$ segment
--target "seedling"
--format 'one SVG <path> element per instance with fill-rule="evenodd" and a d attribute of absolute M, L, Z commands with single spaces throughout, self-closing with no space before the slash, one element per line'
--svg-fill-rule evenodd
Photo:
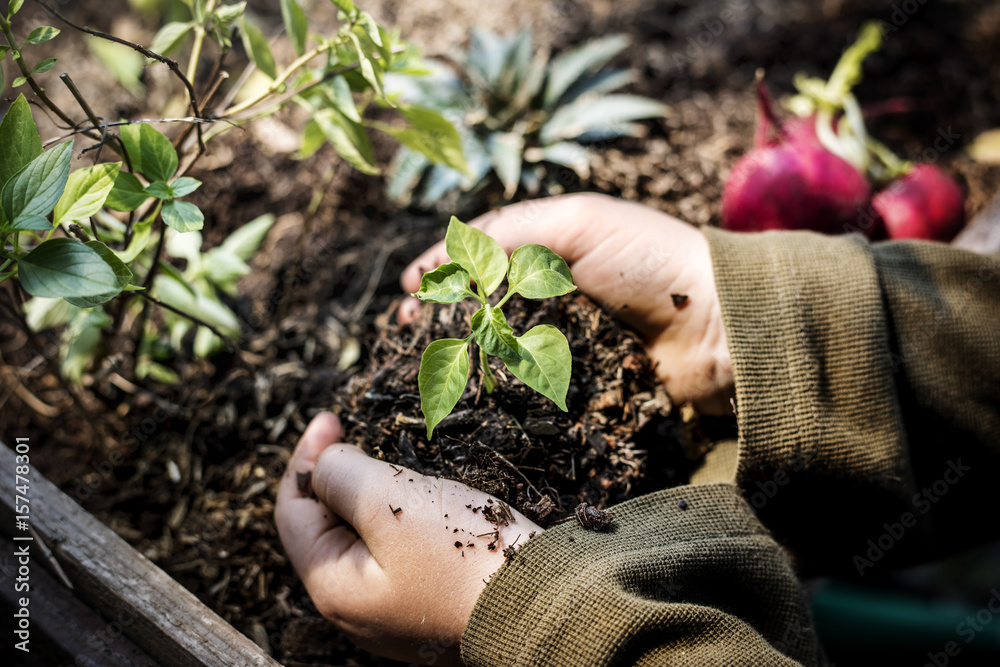
<path fill-rule="evenodd" d="M 434 427 L 452 411 L 464 392 L 469 376 L 472 340 L 478 345 L 484 386 L 489 394 L 496 389 L 498 382 L 489 365 L 488 355 L 497 356 L 512 374 L 530 387 L 552 400 L 563 411 L 567 410 L 565 401 L 571 373 L 571 355 L 566 337 L 552 325 L 537 325 L 519 337 L 515 336 L 501 309 L 511 296 L 518 294 L 529 299 L 541 299 L 563 295 L 576 289 L 566 262 L 548 248 L 532 244 L 519 247 L 508 257 L 499 244 L 486 234 L 452 217 L 446 235 L 446 250 L 453 261 L 424 274 L 419 291 L 413 295 L 424 301 L 442 304 L 456 303 L 468 298 L 476 299 L 482 306 L 469 318 L 472 332 L 466 339 L 442 339 L 431 342 L 422 355 L 418 379 L 422 411 L 425 417 L 428 439 L 432 437 Z M 507 276 L 508 292 L 492 307 L 488 300 Z"/>

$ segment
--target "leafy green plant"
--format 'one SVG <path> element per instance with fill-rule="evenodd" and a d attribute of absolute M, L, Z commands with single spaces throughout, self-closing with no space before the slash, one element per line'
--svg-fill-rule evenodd
<path fill-rule="evenodd" d="M 585 144 L 634 133 L 636 120 L 661 117 L 666 108 L 658 102 L 638 96 L 610 93 L 632 82 L 631 71 L 603 67 L 627 46 L 629 40 L 621 34 L 594 39 L 549 61 L 546 52 L 534 53 L 530 32 L 504 37 L 485 31 L 474 31 L 467 53 L 452 67 L 439 64 L 431 77 L 401 79 L 389 77 L 387 87 L 405 101 L 442 112 L 461 132 L 469 168 L 466 174 L 448 165 L 433 165 L 422 155 L 405 146 L 397 153 L 389 194 L 400 201 L 415 198 L 428 207 L 458 188 L 474 194 L 498 180 L 503 187 L 506 200 L 512 198 L 520 187 L 532 195 L 544 187 L 553 191 L 552 183 L 544 181 L 544 163 L 566 166 L 584 179 L 589 177 L 590 154 Z"/>
<path fill-rule="evenodd" d="M 23 1 L 9 0 L 7 14 L 0 13 L 0 62 L 10 56 L 21 74 L 11 86 L 29 86 L 36 99 L 72 131 L 45 151 L 26 96 L 17 97 L 0 123 L 0 282 L 14 278 L 31 297 L 16 314 L 33 330 L 62 326 L 61 375 L 76 381 L 117 335 L 135 335 L 133 376 L 173 380 L 172 370 L 157 363 L 166 348 L 180 349 L 184 336 L 195 327 L 194 352 L 205 357 L 241 333 L 240 321 L 219 296 L 234 293 L 236 280 L 250 271 L 247 263 L 273 223 L 273 216 L 261 217 L 236 230 L 217 247 L 203 251 L 201 233 L 206 217 L 194 203 L 184 200 L 203 184 L 188 175 L 205 151 L 206 144 L 222 133 L 295 104 L 308 108 L 311 120 L 304 130 L 300 155 L 310 155 L 326 144 L 362 172 L 378 173 L 368 130 L 384 130 L 429 159 L 466 169 L 458 133 L 438 111 L 396 103 L 384 94 L 386 73 L 407 76 L 421 72 L 419 56 L 350 0 L 332 0 L 340 22 L 333 35 L 314 33 L 298 0 L 281 0 L 283 27 L 296 58 L 285 64 L 272 51 L 272 40 L 246 12 L 246 2 L 180 0 L 169 5 L 170 20 L 156 34 L 151 49 L 74 24 L 40 0 L 39 4 L 68 25 L 114 47 L 130 49 L 139 59 L 123 59 L 111 72 L 126 87 L 141 85 L 132 67 L 159 63 L 171 69 L 189 113 L 186 118 L 110 121 L 95 114 L 67 74 L 60 75 L 86 117 L 82 121 L 50 100 L 40 82 L 57 60 L 44 57 L 32 66 L 33 50 L 50 47 L 60 31 L 48 25 L 34 29 L 23 42 L 15 39 L 14 21 Z M 363 117 L 371 103 L 396 109 L 405 126 L 378 124 Z M 229 50 L 242 46 L 248 61 L 241 75 L 231 78 L 224 68 Z M 93 165 L 73 170 L 74 138 L 79 135 L 94 141 L 80 154 L 92 153 Z M 169 139 L 153 123 L 183 127 Z M 101 161 L 105 148 L 118 153 L 116 161 Z M 187 53 L 185 62 L 173 61 L 166 53 Z M 164 311 L 156 321 L 148 317 L 152 306 Z M 218 60 L 212 69 L 203 64 L 212 55 Z M 182 271 L 171 259 L 186 261 Z"/>
<path fill-rule="evenodd" d="M 451 412 L 463 394 L 469 375 L 472 340 L 478 345 L 484 387 L 491 394 L 499 384 L 489 365 L 488 355 L 498 357 L 512 374 L 527 385 L 550 399 L 564 412 L 571 373 L 571 355 L 566 337 L 553 325 L 537 325 L 518 338 L 508 324 L 501 308 L 515 293 L 532 300 L 563 295 L 576 289 L 569 268 L 563 259 L 543 245 L 525 245 L 514 250 L 509 259 L 499 244 L 486 234 L 452 217 L 446 235 L 446 248 L 452 261 L 424 274 L 419 291 L 413 295 L 424 301 L 441 304 L 456 303 L 470 297 L 482 305 L 470 318 L 472 332 L 466 339 L 442 339 L 431 342 L 422 354 L 418 379 L 422 411 L 425 417 L 428 438 L 432 437 L 435 426 Z M 488 300 L 506 277 L 508 285 L 507 293 L 493 306 Z"/>

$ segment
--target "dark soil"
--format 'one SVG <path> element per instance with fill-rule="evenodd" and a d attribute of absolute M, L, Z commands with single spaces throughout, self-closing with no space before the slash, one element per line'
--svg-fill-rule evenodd
<path fill-rule="evenodd" d="M 284 555 L 272 521 L 274 494 L 293 445 L 316 412 L 333 409 L 344 419 L 348 439 L 395 463 L 451 477 L 495 494 L 546 525 L 584 501 L 602 506 L 686 480 L 690 463 L 680 442 L 696 440 L 651 376 L 640 342 L 582 296 L 572 295 L 544 304 L 529 302 L 510 320 L 519 331 L 539 321 L 555 324 L 568 335 L 575 362 L 567 414 L 509 377 L 494 395 L 485 395 L 475 374 L 464 399 L 430 443 L 425 439 L 415 381 L 420 352 L 432 337 L 465 336 L 466 316 L 459 307 L 429 306 L 421 323 L 401 327 L 395 323 L 399 270 L 443 234 L 445 218 L 416 210 L 400 210 L 384 200 L 382 178 L 357 175 L 325 150 L 303 163 L 286 158 L 274 141 L 297 122 L 296 117 L 269 119 L 268 131 L 233 132 L 213 149 L 197 176 L 206 183 L 194 200 L 206 210 L 206 248 L 261 212 L 279 217 L 231 304 L 248 329 L 240 351 L 199 361 L 188 346 L 165 361 L 182 379 L 177 386 L 133 382 L 128 373 L 131 349 L 116 347 L 76 392 L 82 411 L 53 373 L 58 338 L 49 332 L 30 339 L 9 319 L 0 320 L 1 391 L 0 438 L 32 437 L 32 462 L 63 489 L 284 664 L 390 664 L 354 648 L 315 611 Z M 649 0 L 558 0 L 541 4 L 469 3 L 465 0 L 374 1 L 361 3 L 433 54 L 447 52 L 464 40 L 472 23 L 497 29 L 534 28 L 537 43 L 562 48 L 592 35 L 622 30 L 634 39 L 621 64 L 632 64 L 639 76 L 632 91 L 665 101 L 671 109 L 664 120 L 648 124 L 646 136 L 616 141 L 595 157 L 592 181 L 571 186 L 646 203 L 695 224 L 718 224 L 722 186 L 733 164 L 751 145 L 754 120 L 753 71 L 763 65 L 776 94 L 791 93 L 791 76 L 798 70 L 825 76 L 866 17 L 890 20 L 893 2 L 664 2 Z M 1000 125 L 1000 14 L 991 2 L 924 3 L 873 59 L 859 96 L 863 102 L 899 97 L 918 99 L 915 111 L 874 120 L 873 131 L 906 157 L 919 157 L 941 127 L 952 127 L 962 138 L 937 158 L 966 188 L 970 216 L 996 195 L 1000 168 L 973 164 L 961 150 L 977 133 Z M 139 19 L 106 23 L 125 2 L 73 3 L 79 21 L 148 41 L 154 27 Z M 684 51 L 705 25 L 730 7 L 743 7 L 737 19 L 693 56 Z M 107 89 L 73 72 L 91 100 L 107 99 Z M 132 99 L 114 103 L 136 116 L 149 100 Z M 90 63 L 83 40 L 64 62 Z M 277 3 L 251 2 L 263 17 L 276 17 Z M 378 144 L 379 164 L 388 165 L 393 147 Z M 317 194 L 323 196 L 315 215 L 305 213 Z M 150 83 L 163 82 L 162 71 L 150 67 Z"/>

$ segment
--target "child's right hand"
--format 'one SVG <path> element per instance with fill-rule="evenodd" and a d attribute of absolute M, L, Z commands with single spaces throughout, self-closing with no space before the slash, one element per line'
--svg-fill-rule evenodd
<path fill-rule="evenodd" d="M 579 288 L 643 336 L 658 376 L 675 403 L 691 401 L 702 414 L 732 415 L 730 400 L 734 393 L 732 370 L 707 240 L 697 229 L 654 209 L 601 195 L 587 193 L 519 203 L 485 215 L 471 223 L 497 240 L 508 253 L 529 242 L 546 246 L 567 260 Z M 402 274 L 401 283 L 406 292 L 417 292 L 422 274 L 449 260 L 442 241 L 419 256 Z M 405 323 L 414 320 L 421 303 L 412 297 L 401 305 L 398 318 Z M 672 295 L 687 295 L 687 302 L 676 307 Z"/>

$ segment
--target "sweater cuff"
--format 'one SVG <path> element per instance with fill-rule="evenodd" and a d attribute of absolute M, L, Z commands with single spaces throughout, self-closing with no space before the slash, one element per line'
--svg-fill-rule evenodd
<path fill-rule="evenodd" d="M 805 571 L 854 571 L 853 557 L 868 539 L 881 533 L 879 518 L 904 510 L 913 485 L 903 439 L 902 423 L 891 372 L 889 337 L 878 275 L 870 246 L 859 236 L 834 237 L 804 232 L 732 233 L 706 228 L 735 379 L 739 448 L 737 481 L 747 499 L 778 541 L 789 548 Z"/>
<path fill-rule="evenodd" d="M 467 665 L 536 665 L 667 664 L 686 665 L 721 664 L 822 664 L 822 655 L 810 623 L 805 599 L 786 557 L 730 483 L 669 488 L 613 507 L 614 523 L 608 532 L 587 531 L 573 521 L 552 528 L 528 541 L 494 575 L 477 602 L 462 639 L 462 657 Z"/>

